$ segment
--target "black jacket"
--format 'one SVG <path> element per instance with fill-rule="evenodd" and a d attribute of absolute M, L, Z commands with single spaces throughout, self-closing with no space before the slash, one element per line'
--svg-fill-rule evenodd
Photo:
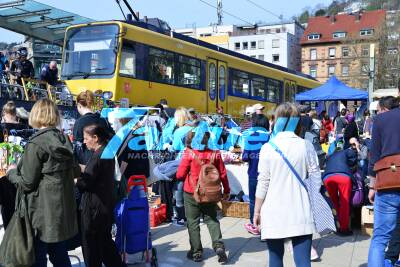
<path fill-rule="evenodd" d="M 40 77 L 41 80 L 46 82 L 51 85 L 54 86 L 57 84 L 58 78 L 58 69 L 52 70 L 50 68 L 48 64 L 47 64 L 42 68 L 41 72 Z"/>
<path fill-rule="evenodd" d="M 76 185 L 82 194 L 82 198 L 80 208 L 83 219 L 87 222 L 86 226 L 91 225 L 95 228 L 97 223 L 111 225 L 113 217 L 113 209 L 115 204 L 114 189 L 114 175 L 115 163 L 114 159 L 101 159 L 104 148 L 103 147 L 93 153 L 92 156 L 87 163 L 85 170 Z"/>

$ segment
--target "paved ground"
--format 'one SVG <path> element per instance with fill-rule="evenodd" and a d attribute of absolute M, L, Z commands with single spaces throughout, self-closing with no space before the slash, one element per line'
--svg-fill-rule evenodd
<path fill-rule="evenodd" d="M 204 263 L 194 263 L 186 259 L 186 253 L 189 247 L 188 235 L 186 228 L 172 225 L 164 225 L 153 230 L 153 240 L 158 252 L 159 266 L 163 267 L 198 266 L 218 266 L 217 259 L 211 248 L 211 241 L 209 237 L 206 225 L 201 226 L 203 246 L 204 248 Z M 367 257 L 369 244 L 370 240 L 369 236 L 361 235 L 360 232 L 356 232 L 352 237 L 339 237 L 333 234 L 322 237 L 315 236 L 313 243 L 321 257 L 320 261 L 312 264 L 312 266 L 321 267 L 362 267 L 367 266 Z M 247 220 L 226 217 L 221 220 L 221 224 L 224 240 L 227 248 L 229 259 L 228 266 L 268 266 L 267 251 L 266 244 L 257 238 L 250 235 L 244 230 L 243 225 Z M 289 250 L 285 251 L 285 266 L 294 266 L 293 260 Z M 141 258 L 137 256 L 131 256 L 130 261 L 136 261 Z M 81 257 L 80 251 L 75 251 L 75 253 Z M 143 263 L 135 266 L 145 266 Z"/>
<path fill-rule="evenodd" d="M 153 241 L 158 252 L 159 266 L 163 267 L 198 266 L 218 266 L 217 259 L 211 248 L 211 241 L 209 237 L 206 225 L 201 225 L 202 236 L 204 251 L 204 263 L 194 263 L 186 259 L 186 253 L 189 247 L 188 236 L 186 228 L 172 225 L 164 225 L 153 230 Z M 328 235 L 323 237 L 315 236 L 313 243 L 317 250 L 321 256 L 321 260 L 312 264 L 312 266 L 331 267 L 362 267 L 367 266 L 367 256 L 370 238 L 357 232 L 352 237 L 339 237 L 335 235 Z M 246 219 L 226 218 L 221 219 L 221 226 L 225 243 L 227 248 L 229 259 L 228 266 L 241 266 L 245 267 L 254 266 L 268 266 L 267 261 L 267 251 L 266 244 L 246 232 L 243 227 Z M 285 255 L 285 266 L 294 266 L 290 251 L 286 250 Z M 78 256 L 82 261 L 82 255 L 79 248 L 69 254 Z M 138 254 L 130 257 L 130 261 L 135 261 L 139 260 Z M 79 266 L 76 259 L 71 258 L 74 267 Z M 146 266 L 143 263 L 134 266 Z M 2 238 L 3 232 L 1 229 L 0 235 Z"/>

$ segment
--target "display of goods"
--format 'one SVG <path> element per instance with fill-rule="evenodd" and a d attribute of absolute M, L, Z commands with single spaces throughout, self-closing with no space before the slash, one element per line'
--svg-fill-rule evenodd
<path fill-rule="evenodd" d="M 11 164 L 16 164 L 22 156 L 23 150 L 22 146 L 16 144 L 6 142 L 0 143 L 0 177 L 6 176 L 6 172 L 8 168 Z"/>

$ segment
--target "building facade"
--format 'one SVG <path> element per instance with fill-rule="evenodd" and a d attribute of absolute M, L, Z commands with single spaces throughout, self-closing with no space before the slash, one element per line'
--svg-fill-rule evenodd
<path fill-rule="evenodd" d="M 287 22 L 289 23 L 264 25 L 257 25 L 253 28 L 245 26 L 237 28 L 239 29 L 233 33 L 229 40 L 229 49 L 246 55 L 255 58 L 262 60 L 291 69 L 299 71 L 301 70 L 301 53 L 300 40 L 305 29 L 297 22 Z"/>
<path fill-rule="evenodd" d="M 362 12 L 354 14 L 340 14 L 333 16 L 327 16 L 313 17 L 309 19 L 307 27 L 301 39 L 301 69 L 303 73 L 308 74 L 320 81 L 324 82 L 334 75 L 351 87 L 367 89 L 370 75 L 375 76 L 373 75 L 379 71 L 378 64 L 371 65 L 371 57 L 375 59 L 379 58 L 379 47 L 382 35 L 385 19 L 385 10 L 376 10 L 378 11 Z"/>
<path fill-rule="evenodd" d="M 175 30 L 176 32 L 214 44 L 251 57 L 255 58 L 301 72 L 301 53 L 300 40 L 304 31 L 304 27 L 295 21 L 270 24 L 260 24 L 240 26 L 232 25 L 213 26 L 198 28 L 195 27 Z"/>

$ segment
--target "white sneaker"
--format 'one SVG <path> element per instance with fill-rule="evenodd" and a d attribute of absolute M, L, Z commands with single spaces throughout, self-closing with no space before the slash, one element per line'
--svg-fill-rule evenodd
<path fill-rule="evenodd" d="M 316 250 L 312 245 L 311 250 L 311 255 L 310 260 L 313 261 L 318 260 L 319 258 L 318 252 Z"/>

